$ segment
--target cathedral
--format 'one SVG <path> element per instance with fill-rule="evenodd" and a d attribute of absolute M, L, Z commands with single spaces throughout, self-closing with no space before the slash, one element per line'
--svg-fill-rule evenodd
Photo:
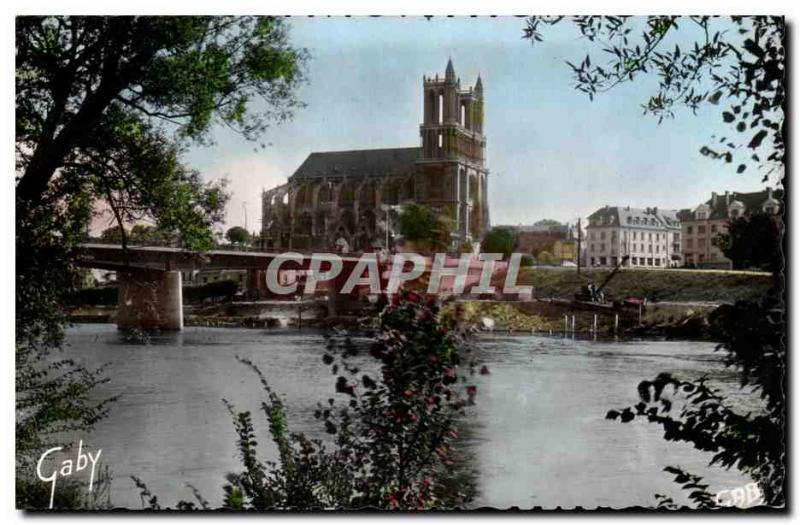
<path fill-rule="evenodd" d="M 390 249 L 399 235 L 399 222 L 403 206 L 410 203 L 423 204 L 436 212 L 451 229 L 452 248 L 480 241 L 489 226 L 485 156 L 483 89 L 480 75 L 473 87 L 463 88 L 450 60 L 443 76 L 423 77 L 422 85 L 424 96 L 423 120 L 420 126 L 421 146 L 394 148 L 323 152 L 312 152 L 288 179 L 287 183 L 263 192 L 261 245 L 263 249 L 319 250 L 332 251 L 338 247 L 351 251 L 369 251 L 385 247 Z"/>

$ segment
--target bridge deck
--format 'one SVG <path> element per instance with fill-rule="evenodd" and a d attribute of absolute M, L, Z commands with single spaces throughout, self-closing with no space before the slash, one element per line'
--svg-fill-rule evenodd
<path fill-rule="evenodd" d="M 113 270 L 130 268 L 139 269 L 165 270 L 226 269 L 266 269 L 271 262 L 278 257 L 285 256 L 286 252 L 253 252 L 226 250 L 215 250 L 204 252 L 194 252 L 172 247 L 130 246 L 125 250 L 119 245 L 84 243 L 76 249 L 76 263 L 80 266 Z M 282 267 L 287 268 L 307 269 L 313 259 L 326 259 L 319 254 L 303 253 L 298 251 L 303 257 L 302 265 L 287 261 Z M 340 256 L 345 266 L 355 265 L 359 259 L 359 255 Z"/>

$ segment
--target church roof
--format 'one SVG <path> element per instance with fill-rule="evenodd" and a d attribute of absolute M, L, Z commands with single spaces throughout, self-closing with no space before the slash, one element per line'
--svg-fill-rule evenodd
<path fill-rule="evenodd" d="M 419 160 L 421 155 L 421 147 L 407 147 L 403 148 L 390 148 L 346 151 L 316 152 L 311 153 L 290 178 L 299 179 L 328 177 L 359 176 L 394 176 L 408 174 L 412 168 L 415 161 Z"/>

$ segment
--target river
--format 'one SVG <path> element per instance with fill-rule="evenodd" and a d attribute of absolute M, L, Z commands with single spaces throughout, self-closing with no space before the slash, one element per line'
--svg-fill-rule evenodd
<path fill-rule="evenodd" d="M 737 404 L 757 410 L 758 400 L 737 390 L 735 373 L 724 368 L 713 343 L 652 341 L 589 341 L 531 335 L 483 335 L 478 342 L 480 361 L 488 366 L 491 374 L 479 377 L 477 403 L 468 417 L 465 443 L 478 491 L 473 506 L 541 508 L 652 506 L 655 493 L 673 495 L 678 502 L 686 500 L 664 467 L 675 464 L 704 477 L 714 491 L 738 487 L 750 481 L 737 472 L 707 466 L 711 456 L 685 444 L 664 442 L 660 427 L 641 421 L 625 424 L 604 419 L 607 410 L 636 404 L 636 384 L 665 371 L 689 379 L 708 374 L 714 385 L 734 393 Z M 114 325 L 88 324 L 70 327 L 63 355 L 89 367 L 109 363 L 106 372 L 111 381 L 95 389 L 97 398 L 120 394 L 108 418 L 100 422 L 92 435 L 72 436 L 93 448 L 102 448 L 102 459 L 115 476 L 111 489 L 113 505 L 139 509 L 141 505 L 131 474 L 143 479 L 162 504 L 172 506 L 180 499 L 191 500 L 190 483 L 213 505 L 221 504 L 224 473 L 241 470 L 236 454 L 233 424 L 222 399 L 255 413 L 262 460 L 275 456 L 259 406 L 262 395 L 256 376 L 235 360 L 235 355 L 252 360 L 261 368 L 274 390 L 284 395 L 292 429 L 320 435 L 320 424 L 312 417 L 316 402 L 330 398 L 335 378 L 321 361 L 324 345 L 322 334 L 315 331 L 188 328 L 182 332 L 152 338 L 147 344 L 126 343 Z"/>

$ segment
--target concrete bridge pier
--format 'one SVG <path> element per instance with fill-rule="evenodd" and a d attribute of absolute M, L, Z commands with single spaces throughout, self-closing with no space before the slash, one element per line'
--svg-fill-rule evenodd
<path fill-rule="evenodd" d="M 167 271 L 138 269 L 117 272 L 118 290 L 118 301 L 117 324 L 119 329 L 170 330 L 183 330 L 182 277 L 180 271 Z"/>

